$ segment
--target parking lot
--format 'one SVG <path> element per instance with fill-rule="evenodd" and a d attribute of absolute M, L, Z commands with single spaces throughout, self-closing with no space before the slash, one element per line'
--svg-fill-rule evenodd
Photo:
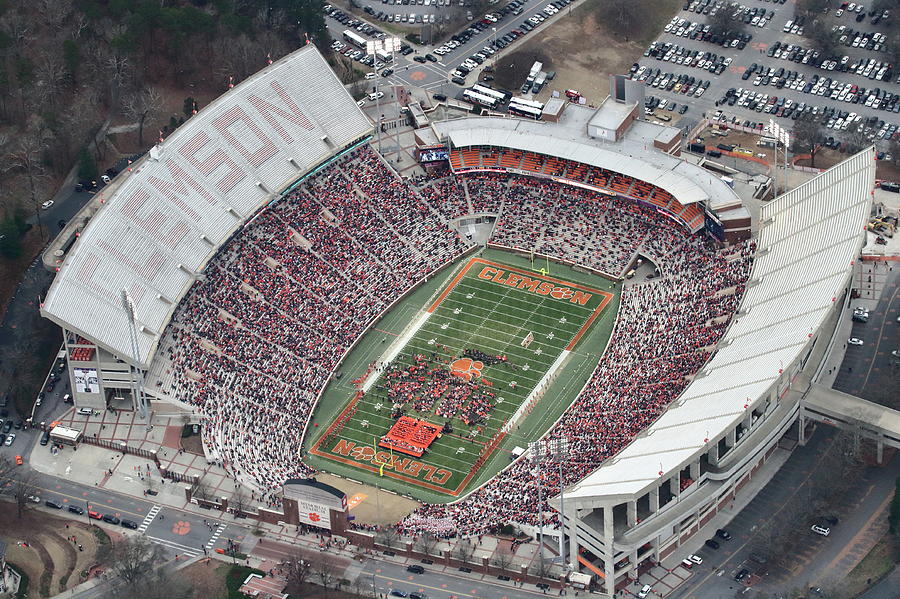
<path fill-rule="evenodd" d="M 877 12 L 855 5 L 841 9 L 838 2 L 820 17 L 838 41 L 836 56 L 820 56 L 800 34 L 805 33 L 805 19 L 795 17 L 793 4 L 759 0 L 750 0 L 743 5 L 723 0 L 691 0 L 649 47 L 632 71 L 632 77 L 644 81 L 649 87 L 647 95 L 690 108 L 681 126 L 686 127 L 721 108 L 727 120 L 761 128 L 772 117 L 788 128 L 803 114 L 818 120 L 823 125 L 823 137 L 831 137 L 836 148 L 859 127 L 857 137 L 878 143 L 881 150 L 887 151 L 887 141 L 898 136 L 897 125 L 900 121 L 900 85 L 885 53 L 883 32 L 876 30 L 897 17 L 888 11 Z M 709 20 L 720 10 L 745 23 L 742 34 L 724 39 L 711 33 Z M 699 97 L 695 91 L 703 85 L 708 86 Z"/>
<path fill-rule="evenodd" d="M 470 64 L 479 65 L 540 27 L 545 27 L 555 20 L 564 7 L 570 6 L 574 0 L 554 0 L 550 2 L 536 2 L 529 0 L 514 0 L 506 3 L 497 3 L 484 15 L 466 23 L 444 43 L 433 47 L 409 47 L 406 43 L 400 55 L 395 55 L 391 66 L 384 60 L 366 60 L 363 47 L 366 39 L 382 39 L 389 35 L 377 27 L 377 11 L 369 15 L 370 23 L 335 6 L 326 5 L 326 22 L 332 35 L 341 45 L 335 47 L 336 51 L 381 72 L 386 68 L 391 67 L 390 82 L 405 85 L 413 85 L 427 89 L 440 89 L 453 96 L 461 90 L 452 91 L 451 85 L 462 87 L 476 82 Z M 363 38 L 362 45 L 348 41 L 343 33 L 348 30 Z M 401 4 L 394 9 L 407 8 L 406 15 L 410 13 L 412 4 Z M 431 3 L 432 13 L 440 14 L 441 6 L 434 8 Z M 383 6 L 378 11 L 391 10 L 390 4 Z M 468 61 L 470 66 L 463 65 Z"/>

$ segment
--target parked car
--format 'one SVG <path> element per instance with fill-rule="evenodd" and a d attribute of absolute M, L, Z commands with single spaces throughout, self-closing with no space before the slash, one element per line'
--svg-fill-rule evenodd
<path fill-rule="evenodd" d="M 855 337 L 851 337 L 848 341 L 848 344 L 856 346 L 860 346 L 864 345 L 864 341 L 860 339 Z"/>
<path fill-rule="evenodd" d="M 138 529 L 138 525 L 136 522 L 126 519 L 122 519 L 121 522 L 121 526 L 127 528 L 134 530 Z"/>
<path fill-rule="evenodd" d="M 88 514 L 89 518 L 92 519 L 98 520 L 102 519 L 102 515 L 95 511 L 89 509 Z"/>
<path fill-rule="evenodd" d="M 716 540 L 712 539 L 708 539 L 705 543 L 705 545 L 711 549 L 715 550 L 719 549 L 720 545 Z"/>
<path fill-rule="evenodd" d="M 407 571 L 417 574 L 423 574 L 425 571 L 423 566 L 416 564 L 412 564 L 408 566 L 407 567 Z"/>
<path fill-rule="evenodd" d="M 46 500 L 45 503 L 46 506 L 54 509 L 58 509 L 62 510 L 63 506 L 60 502 L 53 500 Z"/>
<path fill-rule="evenodd" d="M 107 523 L 116 525 L 120 524 L 120 519 L 113 515 L 109 514 L 106 514 L 102 516 L 102 521 L 106 522 Z"/>
<path fill-rule="evenodd" d="M 41 500 L 39 496 L 31 495 L 27 495 L 27 500 L 33 503 L 37 504 L 41 503 Z"/>
<path fill-rule="evenodd" d="M 694 563 L 695 564 L 699 565 L 703 563 L 703 559 L 699 556 L 691 554 L 690 556 L 689 554 L 687 559 Z"/>
<path fill-rule="evenodd" d="M 734 580 L 737 582 L 741 582 L 742 581 L 749 576 L 750 572 L 747 568 L 743 568 L 734 576 Z"/>
<path fill-rule="evenodd" d="M 12 445 L 16 438 L 16 435 L 17 434 L 13 433 L 8 435 L 4 444 L 7 447 Z"/>
<path fill-rule="evenodd" d="M 389 594 L 391 596 L 397 597 L 404 598 L 408 597 L 408 594 L 404 591 L 397 589 L 392 589 Z"/>
<path fill-rule="evenodd" d="M 822 536 L 828 536 L 830 533 L 830 528 L 822 527 L 818 525 L 814 525 L 811 527 L 811 531 Z"/>
<path fill-rule="evenodd" d="M 73 505 L 69 505 L 68 507 L 68 511 L 75 514 L 79 515 L 83 515 L 84 513 L 84 509 L 79 506 Z"/>
<path fill-rule="evenodd" d="M 723 529 L 718 529 L 716 532 L 716 536 L 722 539 L 727 541 L 731 539 L 732 535 L 725 530 Z"/>
<path fill-rule="evenodd" d="M 651 593 L 652 589 L 653 588 L 649 585 L 644 585 L 640 590 L 637 596 L 639 599 L 643 599 L 647 597 Z"/>

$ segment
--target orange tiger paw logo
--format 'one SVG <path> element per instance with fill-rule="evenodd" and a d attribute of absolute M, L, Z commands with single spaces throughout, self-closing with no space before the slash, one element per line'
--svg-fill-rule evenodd
<path fill-rule="evenodd" d="M 558 299 L 568 299 L 573 297 L 574 293 L 570 288 L 555 287 L 550 293 L 551 297 Z"/>
<path fill-rule="evenodd" d="M 451 364 L 451 374 L 458 376 L 468 381 L 481 376 L 481 371 L 484 367 L 484 364 L 480 361 L 476 361 L 466 357 L 458 359 Z"/>
<path fill-rule="evenodd" d="M 177 535 L 186 535 L 190 531 L 191 527 L 189 522 L 185 521 L 177 521 L 172 528 L 172 532 Z"/>

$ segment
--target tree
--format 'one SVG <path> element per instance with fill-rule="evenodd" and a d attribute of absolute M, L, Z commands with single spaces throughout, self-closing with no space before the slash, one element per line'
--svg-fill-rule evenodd
<path fill-rule="evenodd" d="M 811 47 L 822 55 L 823 58 L 829 58 L 835 54 L 837 46 L 837 41 L 831 29 L 820 19 L 814 19 L 805 26 L 805 36 L 810 42 Z"/>
<path fill-rule="evenodd" d="M 811 16 L 821 14 L 826 7 L 830 7 L 832 3 L 831 0 L 798 0 L 796 9 L 798 13 L 805 13 Z"/>
<path fill-rule="evenodd" d="M 434 555 L 435 550 L 440 541 L 436 536 L 428 532 L 424 532 L 415 540 L 415 549 L 425 555 Z"/>
<path fill-rule="evenodd" d="M 531 565 L 531 573 L 536 576 L 542 579 L 549 575 L 552 564 L 550 560 L 543 556 L 537 555 Z"/>
<path fill-rule="evenodd" d="M 455 559 L 463 563 L 469 562 L 475 551 L 475 546 L 471 539 L 460 539 L 452 551 L 451 556 Z"/>
<path fill-rule="evenodd" d="M 289 584 L 298 586 L 304 584 L 312 574 L 312 564 L 309 560 L 305 559 L 301 553 L 297 550 L 284 564 L 284 572 L 286 580 Z"/>
<path fill-rule="evenodd" d="M 30 202 L 35 212 L 40 230 L 43 236 L 43 231 L 40 219 L 40 212 L 39 205 L 41 201 L 38 195 L 41 186 L 47 175 L 41 157 L 46 145 L 38 135 L 22 135 L 15 150 L 8 155 L 9 161 L 13 168 L 23 173 L 28 186 Z"/>
<path fill-rule="evenodd" d="M 163 556 L 161 547 L 151 542 L 144 536 L 136 536 L 132 537 L 125 537 L 123 540 L 111 543 L 110 560 L 109 566 L 113 574 L 121 578 L 127 589 L 133 590 L 143 583 L 147 582 L 157 561 L 161 560 Z"/>
<path fill-rule="evenodd" d="M 196 578 L 189 582 L 180 576 L 170 576 L 161 569 L 149 572 L 147 578 L 134 585 L 127 586 L 117 589 L 117 595 L 131 599 L 192 599 L 201 597 L 213 599 L 217 597 L 225 597 L 223 584 L 220 578 L 212 574 L 216 581 L 205 581 L 201 576 L 200 581 L 202 585 L 218 583 L 224 591 L 218 595 L 208 594 L 201 594 L 200 588 L 192 589 L 192 586 L 196 584 Z"/>
<path fill-rule="evenodd" d="M 244 513 L 249 506 L 250 502 L 250 498 L 245 489 L 238 484 L 236 484 L 234 491 L 229 500 L 229 507 L 231 507 L 236 516 L 237 515 Z"/>
<path fill-rule="evenodd" d="M 733 38 L 745 31 L 746 25 L 743 20 L 732 19 L 729 10 L 719 10 L 709 19 L 710 33 L 723 38 Z"/>
<path fill-rule="evenodd" d="M 513 562 L 514 554 L 512 551 L 510 546 L 505 543 L 501 543 L 497 548 L 492 558 L 492 563 L 501 570 L 507 571 Z"/>
<path fill-rule="evenodd" d="M 78 176 L 80 180 L 94 181 L 99 178 L 99 170 L 91 152 L 84 146 L 79 152 L 78 158 L 79 162 L 78 171 Z"/>
<path fill-rule="evenodd" d="M 191 496 L 200 500 L 209 501 L 212 495 L 210 488 L 203 478 L 199 478 L 191 487 Z"/>
<path fill-rule="evenodd" d="M 635 28 L 636 23 L 639 19 L 644 18 L 645 3 L 640 0 L 610 0 L 602 5 L 602 9 L 605 14 L 604 22 L 608 21 L 613 26 L 612 30 L 616 32 L 628 32 Z M 623 37 L 628 41 L 627 33 Z"/>
<path fill-rule="evenodd" d="M 805 114 L 794 123 L 792 139 L 795 153 L 806 153 L 810 155 L 810 166 L 815 167 L 814 163 L 816 154 L 819 150 L 821 139 L 821 125 L 810 115 Z"/>
<path fill-rule="evenodd" d="M 375 537 L 376 543 L 392 548 L 400 536 L 398 531 L 393 526 L 386 526 L 377 531 Z"/>
<path fill-rule="evenodd" d="M 151 87 L 147 87 L 126 97 L 123 103 L 123 109 L 128 117 L 137 119 L 138 123 L 138 143 L 139 147 L 143 148 L 143 134 L 145 123 L 149 120 L 151 121 L 157 117 L 162 108 L 162 96 L 157 90 Z"/>
<path fill-rule="evenodd" d="M 323 587 L 328 590 L 337 577 L 337 572 L 334 564 L 328 555 L 317 555 L 311 561 L 311 568 L 317 578 Z"/>
<path fill-rule="evenodd" d="M 848 145 L 848 153 L 855 153 L 860 151 L 871 144 L 864 132 L 865 128 L 864 123 L 858 123 L 852 125 L 845 135 L 844 138 Z"/>
<path fill-rule="evenodd" d="M 900 477 L 898 477 L 895 482 L 895 492 L 890 505 L 889 518 L 889 529 L 891 533 L 900 537 Z"/>
<path fill-rule="evenodd" d="M 38 492 L 37 481 L 37 472 L 30 470 L 12 472 L 9 477 L 10 482 L 8 487 L 17 509 L 17 517 L 21 519 L 25 511 L 35 505 L 30 497 L 36 496 Z"/>

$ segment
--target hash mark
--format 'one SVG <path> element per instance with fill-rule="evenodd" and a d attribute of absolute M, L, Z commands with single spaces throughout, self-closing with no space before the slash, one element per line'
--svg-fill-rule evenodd
<path fill-rule="evenodd" d="M 542 350 L 541 348 L 537 348 L 534 352 L 536 355 L 540 355 L 542 354 Z"/>

